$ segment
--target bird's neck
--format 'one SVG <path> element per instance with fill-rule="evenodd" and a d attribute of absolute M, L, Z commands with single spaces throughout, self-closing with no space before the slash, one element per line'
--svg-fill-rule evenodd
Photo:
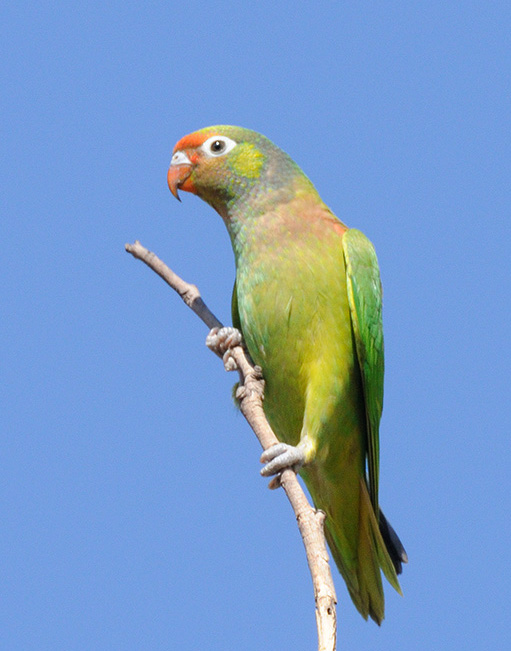
<path fill-rule="evenodd" d="M 241 255 L 246 255 L 253 246 L 259 246 L 267 240 L 278 241 L 279 237 L 304 226 L 305 212 L 299 209 L 301 205 L 324 205 L 312 182 L 301 172 L 284 184 L 255 184 L 242 196 L 233 201 L 226 204 L 218 211 L 226 224 L 237 261 Z"/>

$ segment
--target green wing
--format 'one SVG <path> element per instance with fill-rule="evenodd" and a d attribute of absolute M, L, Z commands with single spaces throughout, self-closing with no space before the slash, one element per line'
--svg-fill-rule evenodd
<path fill-rule="evenodd" d="M 350 229 L 343 235 L 343 244 L 347 275 L 347 285 L 352 324 L 355 337 L 357 355 L 363 383 L 368 438 L 367 449 L 369 484 L 370 496 L 377 518 L 379 513 L 378 501 L 379 453 L 379 427 L 383 403 L 384 355 L 382 316 L 382 293 L 378 262 L 374 248 L 364 234 L 355 229 Z"/>
<path fill-rule="evenodd" d="M 236 281 L 235 281 L 233 289 L 231 305 L 232 324 L 236 328 L 241 331 L 241 325 L 239 315 L 238 307 L 237 288 Z"/>

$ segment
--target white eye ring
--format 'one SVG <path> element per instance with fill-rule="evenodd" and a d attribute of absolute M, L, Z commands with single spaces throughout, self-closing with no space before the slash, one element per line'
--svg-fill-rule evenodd
<path fill-rule="evenodd" d="M 237 143 L 233 140 L 225 136 L 214 135 L 207 139 L 200 148 L 207 157 L 217 157 L 225 155 L 235 147 Z"/>

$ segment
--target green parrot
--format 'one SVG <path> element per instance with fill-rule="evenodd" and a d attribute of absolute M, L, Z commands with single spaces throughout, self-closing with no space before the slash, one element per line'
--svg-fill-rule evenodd
<path fill-rule="evenodd" d="M 372 243 L 358 230 L 349 228 L 331 212 L 301 168 L 285 153 L 264 136 L 239 126 L 210 126 L 182 138 L 175 146 L 168 174 L 169 189 L 177 199 L 179 189 L 196 194 L 219 212 L 230 234 L 237 271 L 232 304 L 234 326 L 240 330 L 253 361 L 262 368 L 265 381 L 264 412 L 280 443 L 263 453 L 263 476 L 277 474 L 287 467 L 299 469 L 316 507 L 326 513 L 325 534 L 332 554 L 358 611 L 380 624 L 384 616 L 384 597 L 380 568 L 392 586 L 401 594 L 397 577 L 408 558 L 399 539 L 379 508 L 378 492 L 379 460 L 379 425 L 382 411 L 384 364 L 382 320 L 382 294 L 378 263 Z"/>

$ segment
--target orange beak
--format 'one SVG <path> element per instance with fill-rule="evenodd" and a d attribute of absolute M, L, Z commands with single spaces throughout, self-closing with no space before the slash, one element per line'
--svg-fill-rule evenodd
<path fill-rule="evenodd" d="M 171 164 L 168 171 L 167 178 L 169 189 L 176 199 L 180 200 L 178 190 L 182 189 L 190 192 L 194 192 L 194 188 L 193 183 L 189 178 L 192 171 L 192 164 Z"/>

